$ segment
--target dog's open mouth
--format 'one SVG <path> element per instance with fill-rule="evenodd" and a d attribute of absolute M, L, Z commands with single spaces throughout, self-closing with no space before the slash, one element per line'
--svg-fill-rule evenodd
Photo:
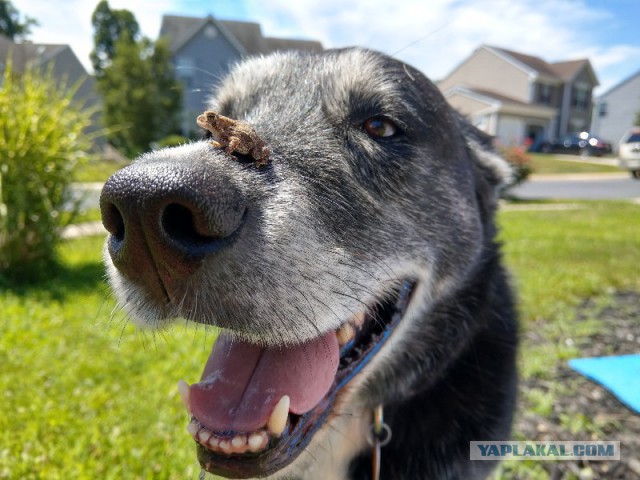
<path fill-rule="evenodd" d="M 208 359 L 200 382 L 190 386 L 180 381 L 179 388 L 183 400 L 192 415 L 188 430 L 198 444 L 198 458 L 203 470 L 233 478 L 245 478 L 268 475 L 286 466 L 302 452 L 318 429 L 325 422 L 340 391 L 373 357 L 388 338 L 405 313 L 414 287 L 413 282 L 405 281 L 398 289 L 365 312 L 355 315 L 336 331 L 331 331 L 308 343 L 290 347 L 264 347 L 233 340 L 224 332 L 220 334 Z"/>

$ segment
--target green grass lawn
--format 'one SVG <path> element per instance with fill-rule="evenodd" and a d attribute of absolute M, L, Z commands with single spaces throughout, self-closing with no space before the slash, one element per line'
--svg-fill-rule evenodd
<path fill-rule="evenodd" d="M 0 325 L 0 460 L 0 478 L 23 479 L 79 479 L 196 478 L 199 470 L 194 454 L 194 447 L 185 430 L 187 416 L 178 397 L 176 383 L 181 377 L 193 383 L 197 380 L 212 343 L 212 335 L 193 327 L 176 326 L 168 333 L 146 333 L 133 329 L 122 313 L 112 313 L 114 306 L 103 280 L 104 274 L 100 262 L 102 238 L 95 237 L 68 242 L 61 251 L 66 267 L 47 282 L 39 285 L 6 289 L 0 293 L 0 309 L 3 319 Z"/>
<path fill-rule="evenodd" d="M 518 293 L 523 330 L 533 329 L 538 331 L 548 340 L 545 344 L 527 352 L 527 356 L 520 369 L 523 375 L 553 375 L 553 366 L 559 359 L 564 360 L 580 354 L 574 348 L 566 345 L 562 340 L 570 336 L 578 338 L 593 334 L 595 329 L 603 327 L 595 322 L 582 323 L 578 326 L 573 322 L 576 308 L 585 298 L 601 297 L 600 301 L 606 302 L 610 292 L 629 290 L 640 291 L 640 277 L 637 273 L 640 260 L 640 242 L 637 232 L 637 219 L 640 212 L 640 206 L 623 202 L 581 202 L 583 208 L 557 211 L 504 211 L 500 216 L 506 261 L 511 268 Z M 582 333 L 578 328 L 586 329 Z"/>
<path fill-rule="evenodd" d="M 625 202 L 571 202 L 583 208 L 552 211 L 505 211 L 500 214 L 501 237 L 505 243 L 506 259 L 514 274 L 520 295 L 524 318 L 530 321 L 548 318 L 550 314 L 555 313 L 560 305 L 575 306 L 583 298 L 615 289 L 640 289 L 640 276 L 638 270 L 640 255 L 640 239 L 638 232 L 639 205 Z"/>
<path fill-rule="evenodd" d="M 91 161 L 84 165 L 78 167 L 74 180 L 78 182 L 104 182 L 114 173 L 128 164 L 126 163 L 112 161 L 98 160 Z"/>
<path fill-rule="evenodd" d="M 534 174 L 566 174 L 589 173 L 604 173 L 623 172 L 618 166 L 603 165 L 594 163 L 569 161 L 562 155 L 544 154 L 533 153 L 529 154 L 531 159 L 531 164 Z"/>
<path fill-rule="evenodd" d="M 179 379 L 195 382 L 208 354 L 215 332 L 179 323 L 167 331 L 155 334 L 134 329 L 121 312 L 116 311 L 104 280 L 104 272 L 100 262 L 102 238 L 94 237 L 67 242 L 61 252 L 65 267 L 46 282 L 37 285 L 8 287 L 0 292 L 0 413 L 0 478 L 21 479 L 196 479 L 199 471 L 194 446 L 185 429 L 187 418 L 178 396 L 176 384 Z M 638 204 L 597 202 L 576 210 L 531 212 L 511 211 L 500 215 L 506 259 L 514 274 L 514 282 L 519 290 L 523 330 L 535 329 L 549 341 L 541 345 L 522 344 L 521 367 L 523 375 L 551 375 L 555 366 L 578 353 L 560 341 L 568 331 L 574 336 L 588 335 L 604 327 L 595 321 L 577 328 L 572 322 L 576 305 L 587 296 L 605 300 L 612 290 L 640 290 L 640 276 L 636 275 L 640 259 L 640 244 L 637 235 Z M 536 407 L 542 411 L 554 398 L 547 396 L 537 399 Z"/>
<path fill-rule="evenodd" d="M 576 382 L 558 381 L 559 368 L 566 365 L 569 359 L 583 356 L 577 345 L 590 343 L 590 337 L 609 328 L 598 317 L 597 311 L 612 304 L 615 291 L 640 291 L 640 278 L 637 267 L 640 257 L 640 240 L 637 234 L 637 219 L 640 212 L 640 205 L 624 202 L 575 202 L 582 208 L 556 211 L 505 211 L 500 214 L 501 237 L 504 242 L 505 259 L 511 270 L 519 298 L 522 337 L 520 348 L 519 369 L 522 380 L 539 379 L 544 388 L 521 389 L 519 393 L 528 409 L 553 423 L 553 407 L 556 398 L 575 396 Z M 549 474 L 542 469 L 541 462 L 503 462 L 495 478 L 550 479 Z M 577 439 L 595 433 L 600 439 L 598 418 L 590 418 L 579 412 L 560 418 L 561 424 L 575 433 Z M 578 306 L 589 297 L 597 307 L 590 318 L 577 321 Z M 530 441 L 515 430 L 512 437 Z"/>

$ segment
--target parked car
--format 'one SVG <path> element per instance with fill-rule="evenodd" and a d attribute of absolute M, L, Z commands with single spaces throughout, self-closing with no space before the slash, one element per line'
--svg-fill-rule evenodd
<path fill-rule="evenodd" d="M 621 168 L 629 170 L 634 178 L 640 179 L 640 127 L 635 127 L 628 131 L 622 138 L 619 144 L 618 155 Z"/>
<path fill-rule="evenodd" d="M 533 146 L 532 150 L 547 153 L 573 154 L 580 155 L 586 155 L 601 156 L 612 152 L 612 144 L 594 136 L 587 132 L 580 132 L 566 135 L 558 140 L 552 141 L 543 141 Z"/>

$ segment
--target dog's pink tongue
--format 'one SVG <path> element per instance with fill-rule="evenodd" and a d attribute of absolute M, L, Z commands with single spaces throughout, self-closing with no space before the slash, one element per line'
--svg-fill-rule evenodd
<path fill-rule="evenodd" d="M 275 406 L 284 394 L 290 397 L 290 413 L 303 414 L 315 407 L 328 391 L 334 381 L 339 359 L 339 348 L 335 332 L 330 332 L 319 338 L 299 346 L 265 348 L 244 342 L 232 341 L 228 335 L 221 334 L 217 340 L 208 359 L 200 382 L 190 387 L 190 407 L 192 413 L 198 421 L 210 430 L 221 432 L 225 431 L 250 432 L 265 426 Z"/>

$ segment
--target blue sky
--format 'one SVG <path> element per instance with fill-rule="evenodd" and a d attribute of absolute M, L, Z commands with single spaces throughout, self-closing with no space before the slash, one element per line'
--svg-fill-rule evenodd
<path fill-rule="evenodd" d="M 317 39 L 327 48 L 360 45 L 392 54 L 420 69 L 433 79 L 441 79 L 481 44 L 493 45 L 535 55 L 550 61 L 589 58 L 600 80 L 600 93 L 640 70 L 640 0 L 358 0 L 347 2 L 339 0 L 110 0 L 111 8 L 126 8 L 134 13 L 145 35 L 155 39 L 158 33 L 162 15 L 167 13 L 191 16 L 213 15 L 218 18 L 260 22 L 264 35 Z M 92 47 L 91 14 L 98 0 L 12 0 L 19 11 L 38 19 L 41 25 L 33 30 L 32 41 L 44 43 L 69 43 L 84 64 L 89 66 L 88 55 Z"/>

